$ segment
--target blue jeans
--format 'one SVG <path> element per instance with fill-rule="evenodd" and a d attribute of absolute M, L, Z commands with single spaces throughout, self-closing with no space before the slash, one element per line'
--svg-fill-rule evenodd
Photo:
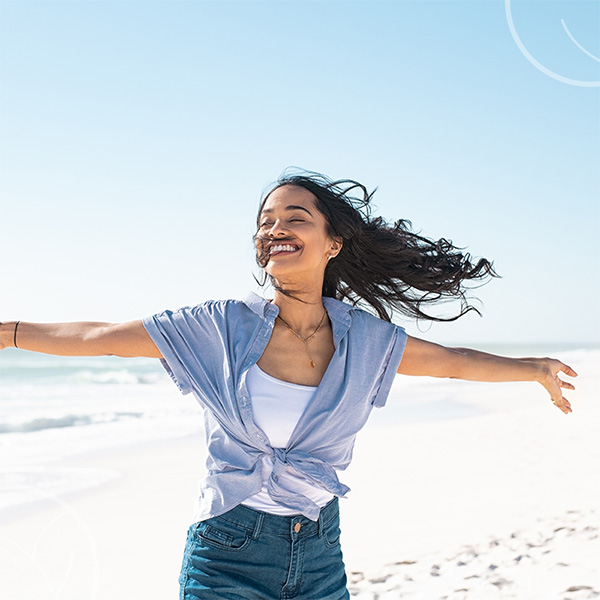
<path fill-rule="evenodd" d="M 345 571 L 340 544 L 338 498 L 334 499 L 321 509 L 318 521 L 312 521 L 300 515 L 288 517 L 269 514 L 240 505 L 224 514 L 192 525 L 189 530 L 180 579 L 180 600 L 216 599 L 225 600 L 349 600 Z"/>

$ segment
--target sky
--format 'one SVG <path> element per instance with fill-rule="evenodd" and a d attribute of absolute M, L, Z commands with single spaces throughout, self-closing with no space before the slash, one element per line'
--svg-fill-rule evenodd
<path fill-rule="evenodd" d="M 471 314 L 452 324 L 427 324 L 396 318 L 411 334 L 449 344 L 561 344 L 600 345 L 600 3 L 588 1 L 400 1 L 52 1 L 0 1 L 0 320 L 49 321 L 81 320 L 125 321 L 209 299 L 240 298 L 258 289 L 251 241 L 261 193 L 289 165 L 316 171 L 335 179 L 352 178 L 374 190 L 375 213 L 389 220 L 409 219 L 424 236 L 449 239 L 472 254 L 492 259 L 501 277 L 475 291 L 483 317 Z"/>

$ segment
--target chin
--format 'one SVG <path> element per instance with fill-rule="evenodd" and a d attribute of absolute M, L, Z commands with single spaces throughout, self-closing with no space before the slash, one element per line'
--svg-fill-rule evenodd
<path fill-rule="evenodd" d="M 293 271 L 281 269 L 265 269 L 265 272 L 279 284 L 284 284 L 286 280 L 293 277 Z"/>

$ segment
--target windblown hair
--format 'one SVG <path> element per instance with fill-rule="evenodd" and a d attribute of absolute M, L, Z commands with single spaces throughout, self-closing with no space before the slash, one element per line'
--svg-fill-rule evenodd
<path fill-rule="evenodd" d="M 375 190 L 371 193 L 361 184 L 353 180 L 332 181 L 323 175 L 309 171 L 293 172 L 285 171 L 260 202 L 259 216 L 270 194 L 278 188 L 287 185 L 302 187 L 315 195 L 317 208 L 326 218 L 328 236 L 342 239 L 343 245 L 339 254 L 326 265 L 322 295 L 348 301 L 354 305 L 369 305 L 382 320 L 391 321 L 392 312 L 397 311 L 407 316 L 434 321 L 453 321 L 471 311 L 481 314 L 477 308 L 469 304 L 466 295 L 466 281 L 482 285 L 491 277 L 498 277 L 491 262 L 483 258 L 476 260 L 446 239 L 433 240 L 414 233 L 410 221 L 401 219 L 390 225 L 381 217 L 372 217 L 370 203 Z M 448 300 L 459 300 L 460 310 L 453 316 L 436 316 L 424 311 L 427 306 L 441 303 Z M 269 281 L 277 290 L 292 296 L 289 290 L 281 289 L 273 278 L 265 273 L 261 286 Z M 258 249 L 256 257 L 259 266 L 264 269 L 268 261 L 268 255 Z"/>

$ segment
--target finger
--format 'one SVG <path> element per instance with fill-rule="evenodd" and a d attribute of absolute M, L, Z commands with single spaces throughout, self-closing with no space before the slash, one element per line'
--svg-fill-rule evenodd
<path fill-rule="evenodd" d="M 568 400 L 565 398 L 561 396 L 559 400 L 554 399 L 553 397 L 552 400 L 553 404 L 559 408 L 564 414 L 568 414 L 572 412 L 572 409 L 570 404 Z"/>
<path fill-rule="evenodd" d="M 553 377 L 548 380 L 546 388 L 549 393 L 552 403 L 564 413 L 567 414 L 572 412 L 571 406 L 567 399 L 562 395 L 560 384 L 565 382 L 561 382 L 557 377 Z"/>
<path fill-rule="evenodd" d="M 558 378 L 558 382 L 560 386 L 560 387 L 571 390 L 575 390 L 575 386 L 572 384 L 568 382 L 563 381 L 559 379 Z"/>
<path fill-rule="evenodd" d="M 578 375 L 572 368 L 565 364 L 561 363 L 561 365 L 562 365 L 560 370 L 566 374 L 567 375 L 573 377 L 577 377 Z"/>
<path fill-rule="evenodd" d="M 569 414 L 568 413 L 570 410 L 571 409 L 564 406 L 565 405 L 560 404 L 553 400 L 553 404 L 560 410 L 565 414 Z"/>

